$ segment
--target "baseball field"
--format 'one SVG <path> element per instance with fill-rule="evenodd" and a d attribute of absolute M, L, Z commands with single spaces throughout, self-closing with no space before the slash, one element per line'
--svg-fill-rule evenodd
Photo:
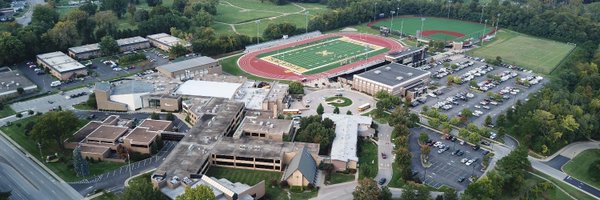
<path fill-rule="evenodd" d="M 294 46 L 258 55 L 260 59 L 287 69 L 288 70 L 300 74 L 312 74 L 321 72 L 358 61 L 359 60 L 368 58 L 388 51 L 388 49 L 377 45 L 363 42 L 346 37 L 335 37 L 327 38 L 296 46 Z"/>
<path fill-rule="evenodd" d="M 483 24 L 443 18 L 429 17 L 400 17 L 398 18 L 382 20 L 374 24 L 376 26 L 382 26 L 391 27 L 392 30 L 400 32 L 400 31 L 407 35 L 411 35 L 416 36 L 418 31 L 421 30 L 421 25 L 423 25 L 422 37 L 423 37 L 435 40 L 445 40 L 464 41 L 473 38 L 478 38 L 483 36 L 483 34 L 488 34 L 494 29 L 491 26 L 491 22 L 488 22 L 487 27 Z"/>
<path fill-rule="evenodd" d="M 480 48 L 469 51 L 468 54 L 479 57 L 483 57 L 489 59 L 494 59 L 498 56 L 502 57 L 503 62 L 521 66 L 532 70 L 539 73 L 548 74 L 554 70 L 560 63 L 575 47 L 574 45 L 538 38 L 515 32 L 506 30 L 501 30 L 498 33 L 494 41 Z"/>

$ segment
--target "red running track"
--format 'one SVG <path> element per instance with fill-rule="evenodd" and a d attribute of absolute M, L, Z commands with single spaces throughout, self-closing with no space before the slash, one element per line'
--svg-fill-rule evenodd
<path fill-rule="evenodd" d="M 374 35 L 354 33 L 335 33 L 331 34 L 327 34 L 304 40 L 274 47 L 264 49 L 246 54 L 238 59 L 237 65 L 247 73 L 257 76 L 270 79 L 287 80 L 303 80 L 301 79 L 313 80 L 325 77 L 331 74 L 334 74 L 345 71 L 369 62 L 380 59 L 383 59 L 388 52 L 399 51 L 403 49 L 404 47 L 396 41 L 383 37 Z M 287 69 L 265 61 L 257 57 L 260 54 L 303 44 L 336 36 L 345 36 L 355 40 L 361 41 L 372 44 L 378 45 L 390 49 L 386 52 L 369 58 L 368 59 L 345 65 L 317 74 L 305 75 L 292 72 L 287 72 Z"/>

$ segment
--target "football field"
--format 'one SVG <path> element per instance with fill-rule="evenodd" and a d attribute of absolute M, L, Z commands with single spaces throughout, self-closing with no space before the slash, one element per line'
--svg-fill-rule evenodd
<path fill-rule="evenodd" d="M 321 72 L 351 63 L 377 55 L 387 51 L 386 48 L 376 45 L 359 41 L 346 37 L 331 37 L 304 44 L 278 50 L 258 55 L 260 59 L 285 68 L 290 71 L 300 74 L 312 74 Z"/>

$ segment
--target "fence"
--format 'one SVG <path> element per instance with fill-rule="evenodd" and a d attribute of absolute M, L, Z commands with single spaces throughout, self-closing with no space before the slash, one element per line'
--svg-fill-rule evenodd
<path fill-rule="evenodd" d="M 290 37 L 286 39 L 279 39 L 253 45 L 249 45 L 245 47 L 245 49 L 244 53 L 248 53 L 253 52 L 264 49 L 291 43 L 304 40 L 322 35 L 323 34 L 319 31 L 315 31 L 307 33 Z"/>

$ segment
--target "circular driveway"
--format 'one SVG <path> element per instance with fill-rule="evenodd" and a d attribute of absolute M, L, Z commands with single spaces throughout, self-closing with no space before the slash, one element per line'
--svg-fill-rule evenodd
<path fill-rule="evenodd" d="M 375 104 L 374 99 L 370 96 L 359 92 L 347 89 L 319 89 L 321 90 L 313 91 L 307 90 L 306 94 L 303 98 L 302 102 L 294 104 L 294 108 L 302 108 L 306 109 L 305 106 L 309 105 L 310 107 L 302 112 L 302 116 L 316 115 L 316 109 L 320 103 L 323 105 L 325 113 L 332 113 L 335 107 L 330 105 L 326 103 L 325 99 L 328 97 L 332 97 L 338 94 L 342 94 L 342 96 L 348 98 L 352 100 L 352 104 L 348 106 L 344 107 L 340 107 L 340 114 L 345 114 L 349 110 L 354 114 L 359 114 L 357 108 L 363 104 L 370 103 L 373 108 Z"/>

